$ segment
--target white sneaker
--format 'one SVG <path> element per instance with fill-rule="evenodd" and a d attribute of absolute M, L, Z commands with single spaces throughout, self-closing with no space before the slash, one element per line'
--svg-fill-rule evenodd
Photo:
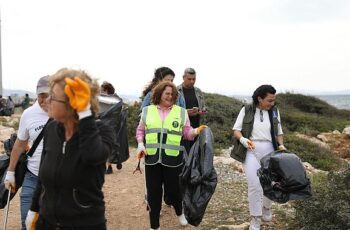
<path fill-rule="evenodd" d="M 262 212 L 262 220 L 266 222 L 268 222 L 272 221 L 272 209 L 270 208 L 263 207 Z"/>
<path fill-rule="evenodd" d="M 260 230 L 260 223 L 261 225 L 260 221 L 261 222 L 259 217 L 253 216 L 252 217 L 252 218 L 250 222 L 249 230 Z"/>
<path fill-rule="evenodd" d="M 180 214 L 182 215 L 178 216 L 178 218 L 180 225 L 185 226 L 188 224 L 188 223 L 186 219 L 184 214 Z"/>
<path fill-rule="evenodd" d="M 150 228 L 150 230 L 160 230 L 160 227 L 159 227 L 156 229 Z"/>

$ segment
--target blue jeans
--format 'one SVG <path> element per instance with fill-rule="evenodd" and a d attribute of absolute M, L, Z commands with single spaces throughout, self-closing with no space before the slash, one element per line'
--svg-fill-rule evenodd
<path fill-rule="evenodd" d="M 29 209 L 30 209 L 32 202 L 32 198 L 37 185 L 38 177 L 29 171 L 27 169 L 23 183 L 22 188 L 20 195 L 20 202 L 21 216 L 21 220 L 22 230 L 26 230 L 25 221 Z"/>

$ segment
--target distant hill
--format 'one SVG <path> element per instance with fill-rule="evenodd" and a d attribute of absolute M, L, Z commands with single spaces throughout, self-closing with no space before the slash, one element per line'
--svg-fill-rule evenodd
<path fill-rule="evenodd" d="M 122 94 L 118 95 L 123 99 L 123 102 L 128 104 L 133 103 L 136 101 L 137 102 L 141 101 L 140 100 L 139 96 L 133 95 L 127 95 Z"/>
<path fill-rule="evenodd" d="M 350 95 L 350 89 L 346 89 L 348 90 L 334 91 L 329 91 L 321 92 L 318 94 L 316 94 L 316 95 Z M 313 94 L 314 96 L 315 94 Z"/>
<path fill-rule="evenodd" d="M 285 133 L 294 132 L 298 132 L 310 135 L 336 130 L 342 131 L 346 125 L 350 125 L 350 111 L 348 110 L 339 109 L 316 97 L 299 94 L 283 93 L 277 95 L 277 104 L 281 114 L 283 129 Z M 215 138 L 215 147 L 227 148 L 232 145 L 231 130 L 236 118 L 244 102 L 240 99 L 219 94 L 205 93 L 206 103 L 208 108 L 208 112 L 201 123 L 208 125 L 213 131 Z M 128 125 L 130 133 L 129 132 L 129 137 L 134 137 L 137 124 L 139 120 L 140 107 L 129 106 L 129 116 Z"/>
<path fill-rule="evenodd" d="M 33 92 L 24 90 L 12 89 L 3 89 L 3 96 L 11 96 L 15 95 L 19 97 L 21 97 L 25 95 L 27 92 L 31 98 L 36 98 L 36 94 Z"/>

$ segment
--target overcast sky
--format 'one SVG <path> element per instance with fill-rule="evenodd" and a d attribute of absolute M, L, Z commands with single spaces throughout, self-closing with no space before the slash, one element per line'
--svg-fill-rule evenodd
<path fill-rule="evenodd" d="M 350 89 L 350 0 L 242 0 L 238 1 L 178 0 L 174 1 L 160 0 L 130 0 L 126 1 L 106 0 L 2 0 L 0 4 L 1 18 L 3 87 L 9 89 L 23 89 L 35 92 L 37 78 L 47 74 L 52 74 L 62 67 L 70 67 L 84 69 L 101 82 L 105 79 L 113 84 L 119 94 L 127 94 L 140 95 L 143 88 L 152 79 L 155 68 L 166 65 L 176 72 L 175 83 L 181 84 L 183 71 L 187 67 L 194 67 L 198 73 L 196 85 L 205 91 L 227 94 L 251 94 L 256 87 L 262 84 L 272 84 L 280 92 L 287 91 L 334 91 Z"/>

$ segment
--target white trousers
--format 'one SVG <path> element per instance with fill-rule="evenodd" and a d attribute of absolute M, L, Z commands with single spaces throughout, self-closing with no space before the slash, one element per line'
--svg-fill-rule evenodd
<path fill-rule="evenodd" d="M 248 150 L 244 164 L 244 168 L 247 179 L 248 188 L 248 192 L 249 210 L 251 216 L 262 216 L 262 205 L 266 208 L 271 208 L 273 202 L 267 198 L 268 197 L 263 196 L 263 190 L 257 175 L 257 170 L 261 167 L 259 162 L 261 158 L 274 150 L 272 143 L 268 141 L 254 141 L 256 147 L 255 151 Z"/>

